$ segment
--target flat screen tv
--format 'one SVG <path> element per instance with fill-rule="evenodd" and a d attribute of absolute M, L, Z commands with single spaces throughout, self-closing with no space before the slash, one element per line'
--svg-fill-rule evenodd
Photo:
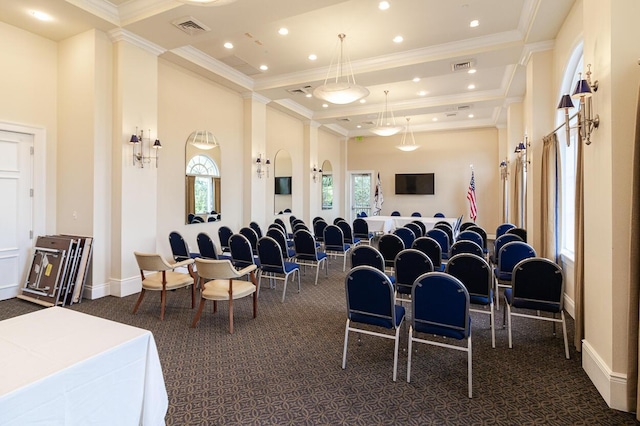
<path fill-rule="evenodd" d="M 434 173 L 422 173 L 418 174 L 395 174 L 395 194 L 424 194 L 431 195 L 435 194 L 435 178 Z"/>
<path fill-rule="evenodd" d="M 275 194 L 282 195 L 290 195 L 291 193 L 291 178 L 290 176 L 288 177 L 275 177 Z"/>

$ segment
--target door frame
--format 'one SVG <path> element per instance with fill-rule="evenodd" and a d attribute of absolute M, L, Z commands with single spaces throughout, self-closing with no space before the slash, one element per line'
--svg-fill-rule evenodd
<path fill-rule="evenodd" d="M 352 179 L 353 175 L 362 174 L 367 174 L 371 175 L 370 202 L 372 206 L 375 189 L 375 184 L 376 182 L 375 171 L 371 169 L 367 170 L 351 170 L 346 172 L 348 177 L 347 182 L 347 204 L 345 214 L 345 220 L 348 216 L 348 219 L 351 224 L 356 217 L 352 217 L 353 213 L 352 183 Z"/>

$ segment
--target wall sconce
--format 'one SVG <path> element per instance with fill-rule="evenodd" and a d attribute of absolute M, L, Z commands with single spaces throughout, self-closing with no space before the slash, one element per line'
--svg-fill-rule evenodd
<path fill-rule="evenodd" d="M 133 163 L 134 167 L 138 162 L 141 168 L 143 168 L 145 163 L 150 163 L 152 159 L 154 159 L 156 168 L 158 167 L 158 158 L 159 160 L 158 149 L 163 148 L 158 138 L 155 140 L 152 146 L 150 137 L 151 133 L 149 128 L 149 137 L 144 138 L 143 131 L 142 129 L 138 135 L 138 127 L 136 127 L 136 133 L 132 135 L 129 142 L 132 146 L 132 153 Z M 145 156 L 145 139 L 147 143 L 147 153 Z M 154 156 L 151 155 L 151 148 L 153 148 L 155 152 Z"/>
<path fill-rule="evenodd" d="M 564 123 L 566 135 L 566 143 L 569 148 L 570 144 L 570 123 L 569 109 L 574 107 L 573 103 L 570 96 L 568 94 L 564 94 L 561 99 L 558 105 L 557 109 L 564 109 L 565 117 L 565 123 Z"/>
<path fill-rule="evenodd" d="M 593 116 L 592 105 L 592 94 L 598 90 L 598 81 L 591 83 L 591 77 L 590 64 L 587 66 L 586 79 L 579 79 L 573 92 L 572 97 L 580 100 L 580 105 L 578 115 L 578 128 L 581 133 L 582 138 L 588 146 L 591 144 L 590 136 L 593 130 L 599 127 L 599 115 Z"/>
<path fill-rule="evenodd" d="M 268 157 L 263 159 L 262 154 L 259 154 L 257 158 L 255 163 L 257 167 L 257 172 L 258 178 L 262 178 L 262 176 L 266 174 L 266 177 L 269 177 L 269 168 L 271 163 Z"/>
<path fill-rule="evenodd" d="M 322 170 L 318 168 L 314 165 L 312 169 L 312 174 L 313 182 L 317 182 L 318 178 L 319 177 L 317 176 L 322 174 Z"/>
<path fill-rule="evenodd" d="M 526 135 L 524 137 L 524 141 L 519 142 L 519 143 L 516 147 L 514 153 L 518 154 L 518 158 L 521 159 L 524 168 L 525 173 L 527 169 L 527 164 L 530 163 L 529 159 L 530 143 Z"/>
<path fill-rule="evenodd" d="M 503 160 L 499 165 L 500 171 L 500 176 L 502 180 L 506 180 L 507 179 L 509 174 L 508 169 L 508 162 L 507 160 Z"/>

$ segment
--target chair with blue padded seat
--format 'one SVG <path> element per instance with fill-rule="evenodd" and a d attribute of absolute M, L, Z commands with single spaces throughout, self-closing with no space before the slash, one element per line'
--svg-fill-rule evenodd
<path fill-rule="evenodd" d="M 195 260 L 200 282 L 201 296 L 199 307 L 197 312 L 191 325 L 192 328 L 196 327 L 200 319 L 204 306 L 206 300 L 213 300 L 214 304 L 214 313 L 217 312 L 217 301 L 229 301 L 229 333 L 233 335 L 233 301 L 237 299 L 252 295 L 253 303 L 253 318 L 257 318 L 257 299 L 258 293 L 255 275 L 256 265 L 251 265 L 239 270 L 235 269 L 229 260 L 223 260 L 203 259 L 199 258 Z M 250 281 L 239 279 L 249 275 Z"/>
<path fill-rule="evenodd" d="M 201 255 L 197 252 L 191 252 L 186 242 L 180 233 L 173 231 L 169 235 L 169 240 L 172 253 L 174 261 L 179 262 L 189 259 L 194 259 Z"/>
<path fill-rule="evenodd" d="M 341 217 L 337 217 L 333 220 L 333 224 L 336 225 L 341 221 L 345 221 L 345 219 Z"/>
<path fill-rule="evenodd" d="M 327 223 L 326 221 L 322 220 L 318 220 L 313 223 L 313 228 L 314 232 L 313 233 L 317 242 L 322 243 L 324 242 L 324 230 L 328 224 Z"/>
<path fill-rule="evenodd" d="M 336 225 L 328 225 L 325 229 L 323 234 L 324 240 L 324 250 L 327 255 L 343 257 L 343 271 L 346 270 L 346 261 L 353 244 L 345 243 L 344 240 L 344 235 L 340 227 Z"/>
<path fill-rule="evenodd" d="M 443 218 L 446 216 L 443 213 L 439 212 L 438 212 L 434 214 L 434 217 L 437 218 Z"/>
<path fill-rule="evenodd" d="M 232 258 L 228 255 L 218 254 L 217 249 L 214 242 L 211 238 L 207 233 L 202 232 L 197 235 L 197 242 L 201 259 L 202 258 L 218 260 L 222 259 L 226 259 L 230 260 Z"/>
<path fill-rule="evenodd" d="M 422 216 L 420 212 L 413 212 L 411 215 L 411 217 L 420 217 Z"/>
<path fill-rule="evenodd" d="M 283 258 L 287 261 L 295 257 L 295 250 L 288 245 L 285 235 L 281 230 L 279 226 L 273 228 L 269 228 L 266 235 L 274 239 L 279 244 Z"/>
<path fill-rule="evenodd" d="M 555 336 L 555 323 L 562 323 L 566 359 L 570 358 L 567 335 L 566 324 L 563 306 L 564 294 L 564 278 L 562 270 L 558 265 L 548 259 L 535 257 L 525 259 L 518 263 L 513 270 L 511 288 L 505 289 L 505 299 L 507 307 L 503 315 L 508 315 L 509 348 L 512 348 L 512 316 L 522 317 L 553 322 L 554 326 L 553 330 Z M 552 313 L 552 317 L 540 315 L 540 312 Z M 556 318 L 556 314 L 560 314 L 560 319 Z M 539 311 L 530 313 L 526 311 Z M 521 313 L 521 309 L 526 310 Z"/>
<path fill-rule="evenodd" d="M 459 240 L 450 246 L 450 258 L 458 254 L 466 253 L 470 254 L 474 254 L 481 257 L 484 257 L 484 253 L 481 246 L 475 242 L 470 240 Z"/>
<path fill-rule="evenodd" d="M 459 233 L 457 237 L 456 241 L 466 241 L 464 240 L 472 241 L 479 245 L 481 247 L 483 247 L 483 242 L 482 235 L 474 231 L 468 229 Z M 483 252 L 484 254 L 484 249 Z"/>
<path fill-rule="evenodd" d="M 400 212 L 398 211 L 393 211 L 391 214 L 391 216 L 401 216 Z"/>
<path fill-rule="evenodd" d="M 189 213 L 187 219 L 187 223 L 190 224 L 191 224 L 194 218 L 195 218 L 195 214 L 191 213 Z"/>
<path fill-rule="evenodd" d="M 336 225 L 342 230 L 343 234 L 343 238 L 345 243 L 354 246 L 360 243 L 360 239 L 353 235 L 353 230 L 351 226 L 348 222 L 344 221 L 339 221 Z"/>
<path fill-rule="evenodd" d="M 293 225 L 293 222 L 297 220 L 296 216 L 292 215 L 289 216 L 289 221 L 290 225 Z"/>
<path fill-rule="evenodd" d="M 527 242 L 527 233 L 526 229 L 517 227 L 507 230 L 507 233 L 512 234 L 514 234 L 518 236 L 523 240 L 521 241 Z"/>
<path fill-rule="evenodd" d="M 309 231 L 303 230 L 299 230 L 294 236 L 295 259 L 298 264 L 304 267 L 308 266 L 316 268 L 315 284 L 317 286 L 319 269 L 324 265 L 326 275 L 328 276 L 327 257 L 326 253 L 322 252 L 318 252 L 316 242 L 314 236 Z"/>
<path fill-rule="evenodd" d="M 229 227 L 225 226 L 221 226 L 218 230 L 218 235 L 220 243 L 220 247 L 223 253 L 228 252 L 230 252 L 229 241 L 230 238 L 233 234 L 233 232 Z"/>
<path fill-rule="evenodd" d="M 242 269 L 252 265 L 256 265 L 258 269 L 258 278 L 260 273 L 260 265 L 258 257 L 254 255 L 250 242 L 244 235 L 238 234 L 233 234 L 229 239 L 232 261 L 233 265 L 238 269 Z"/>
<path fill-rule="evenodd" d="M 400 227 L 402 228 L 396 228 L 393 232 L 393 233 L 401 238 L 405 247 L 406 248 L 410 248 L 417 237 L 415 235 L 411 229 L 404 227 Z"/>
<path fill-rule="evenodd" d="M 405 315 L 405 308 L 396 304 L 393 285 L 387 276 L 378 269 L 368 266 L 359 266 L 350 270 L 345 279 L 345 287 L 347 311 L 347 315 L 343 353 L 342 368 L 346 368 L 348 341 L 350 332 L 360 333 L 394 340 L 393 381 L 396 381 L 398 357 L 399 335 Z M 372 326 L 392 331 L 393 335 L 372 330 Z M 360 350 L 359 355 L 370 360 L 370 354 L 365 350 Z M 365 328 L 359 328 L 358 324 L 364 324 Z"/>
<path fill-rule="evenodd" d="M 530 245 L 522 241 L 514 241 L 504 244 L 498 253 L 498 262 L 493 271 L 496 279 L 496 306 L 499 310 L 499 288 L 508 288 L 511 286 L 512 276 L 512 272 L 516 264 L 527 258 L 536 257 L 536 252 Z"/>
<path fill-rule="evenodd" d="M 353 237 L 358 239 L 362 242 L 365 242 L 370 245 L 373 238 L 374 234 L 369 231 L 368 223 L 364 219 L 360 218 L 356 218 L 353 222 Z"/>
<path fill-rule="evenodd" d="M 275 280 L 281 280 L 284 282 L 283 287 L 282 302 L 284 303 L 289 275 L 293 279 L 297 272 L 298 282 L 298 294 L 301 290 L 300 277 L 300 264 L 285 261 L 282 255 L 281 247 L 276 240 L 268 236 L 258 239 L 258 255 L 260 260 L 261 270 L 260 279 L 258 284 L 259 288 L 262 277 L 267 277 L 270 283 Z"/>
<path fill-rule="evenodd" d="M 385 270 L 388 272 L 393 271 L 395 266 L 395 258 L 399 252 L 405 249 L 404 243 L 400 237 L 394 234 L 385 234 L 380 237 L 378 244 L 378 249 L 382 255 L 385 262 Z"/>
<path fill-rule="evenodd" d="M 490 323 L 492 343 L 492 347 L 495 348 L 495 320 L 493 292 L 493 277 L 491 268 L 485 259 L 480 255 L 466 253 L 462 253 L 451 257 L 447 264 L 445 272 L 459 279 L 465 286 L 469 294 L 471 304 L 480 305 L 484 307 L 489 307 L 489 312 L 485 309 L 470 309 L 470 311 L 490 315 Z"/>
<path fill-rule="evenodd" d="M 414 220 L 410 223 L 412 223 L 416 225 L 421 228 L 421 236 L 425 236 L 427 231 L 426 226 L 421 220 Z"/>
<path fill-rule="evenodd" d="M 354 268 L 358 266 L 370 266 L 380 270 L 380 271 L 385 272 L 385 263 L 381 253 L 375 247 L 367 245 L 359 245 L 351 250 L 350 258 L 351 260 L 351 267 Z M 395 283 L 395 276 L 387 275 L 390 279 L 392 283 Z"/>
<path fill-rule="evenodd" d="M 498 257 L 499 251 L 503 246 L 509 242 L 516 241 L 523 241 L 520 237 L 514 234 L 506 233 L 496 238 L 494 242 L 493 251 L 490 256 L 490 260 L 493 265 L 497 265 L 498 261 Z"/>
<path fill-rule="evenodd" d="M 466 231 L 472 231 L 478 233 L 482 238 L 482 242 L 481 246 L 483 249 L 484 254 L 485 252 L 485 258 L 488 254 L 487 234 L 486 232 L 482 227 L 475 225 L 477 226 L 472 226 L 467 228 Z"/>
<path fill-rule="evenodd" d="M 284 221 L 283 220 L 279 218 L 275 218 L 273 222 L 281 226 L 285 233 L 286 235 L 287 231 L 287 228 Z"/>
<path fill-rule="evenodd" d="M 510 223 L 504 223 L 499 225 L 496 229 L 496 239 L 502 235 L 503 235 L 510 229 L 515 228 L 515 225 Z"/>
<path fill-rule="evenodd" d="M 461 224 L 459 230 L 461 232 L 472 226 L 476 226 L 476 223 L 474 222 L 465 222 Z"/>
<path fill-rule="evenodd" d="M 453 226 L 449 221 L 443 220 L 438 220 L 434 225 L 434 227 L 445 226 L 453 230 Z"/>
<path fill-rule="evenodd" d="M 302 222 L 296 222 L 293 226 L 293 233 L 297 232 L 298 230 L 303 229 L 309 231 L 311 231 L 310 230 L 306 224 Z"/>
<path fill-rule="evenodd" d="M 199 223 L 203 223 L 205 222 L 203 218 L 199 216 L 194 216 L 190 223 L 193 224 Z"/>
<path fill-rule="evenodd" d="M 427 231 L 426 236 L 430 237 L 437 241 L 440 244 L 442 253 L 442 259 L 444 260 L 448 259 L 449 255 L 449 251 L 451 242 L 450 243 L 449 237 L 446 232 L 438 228 L 434 228 Z"/>
<path fill-rule="evenodd" d="M 248 227 L 242 227 L 239 232 L 242 235 L 246 237 L 249 241 L 254 255 L 257 255 L 257 246 L 258 236 L 257 234 L 252 228 Z"/>
<path fill-rule="evenodd" d="M 259 224 L 257 222 L 253 221 L 251 223 L 250 221 L 249 227 L 254 230 L 258 238 L 258 239 L 263 237 L 263 234 Z"/>
<path fill-rule="evenodd" d="M 414 234 L 415 238 L 418 238 L 424 236 L 424 233 L 419 225 L 413 222 L 411 222 L 404 225 L 404 228 L 410 229 Z"/>
<path fill-rule="evenodd" d="M 412 248 L 420 251 L 429 257 L 431 261 L 433 266 L 433 270 L 441 272 L 445 270 L 445 266 L 442 262 L 442 252 L 440 244 L 434 239 L 430 237 L 425 236 L 416 239 L 411 247 Z"/>
<path fill-rule="evenodd" d="M 313 218 L 312 223 L 313 224 L 314 224 L 318 221 L 321 220 L 326 222 L 324 218 L 319 216 L 317 216 Z"/>
<path fill-rule="evenodd" d="M 454 243 L 455 242 L 454 233 L 452 228 L 451 225 L 445 222 L 439 222 L 435 225 L 434 225 L 433 229 L 439 229 L 445 232 L 449 238 L 449 243 L 450 245 Z"/>
<path fill-rule="evenodd" d="M 207 222 L 213 222 L 217 221 L 217 218 L 214 216 L 210 216 L 209 218 L 208 216 Z"/>
<path fill-rule="evenodd" d="M 396 300 L 403 302 L 411 302 L 411 295 L 413 284 L 418 277 L 425 273 L 434 271 L 434 267 L 429 257 L 424 253 L 416 249 L 409 248 L 403 250 L 396 256 L 394 264 L 396 283 L 395 281 Z"/>
<path fill-rule="evenodd" d="M 361 218 L 368 217 L 367 213 L 363 211 L 360 213 L 360 216 Z"/>
<path fill-rule="evenodd" d="M 410 383 L 412 356 L 412 348 L 413 342 L 423 343 L 446 348 L 467 352 L 468 386 L 468 397 L 472 398 L 472 354 L 471 319 L 469 314 L 470 302 L 469 294 L 463 283 L 452 275 L 440 272 L 431 272 L 421 276 L 415 281 L 412 292 L 413 314 L 410 322 L 409 333 L 407 371 L 407 382 Z M 432 334 L 466 342 L 466 346 L 455 345 L 437 340 L 430 340 Z M 418 337 L 417 333 L 422 334 L 423 338 Z"/>

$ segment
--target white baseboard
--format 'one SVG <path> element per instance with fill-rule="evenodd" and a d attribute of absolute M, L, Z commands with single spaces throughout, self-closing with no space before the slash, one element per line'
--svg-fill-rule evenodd
<path fill-rule="evenodd" d="M 565 292 L 564 297 L 564 308 L 567 313 L 573 318 L 575 319 L 575 303 L 573 299 L 571 299 Z"/>
<path fill-rule="evenodd" d="M 627 378 L 626 374 L 616 373 L 612 371 L 589 343 L 585 340 L 582 341 L 582 366 L 594 385 L 610 408 L 628 412 L 634 411 L 636 407 L 628 407 L 627 396 Z"/>
<path fill-rule="evenodd" d="M 110 295 L 118 297 L 125 297 L 140 292 L 142 288 L 141 280 L 139 276 L 118 280 L 112 280 L 110 286 Z"/>
<path fill-rule="evenodd" d="M 0 287 L 0 300 L 5 300 L 9 299 L 14 298 L 20 293 L 20 288 L 22 287 L 18 284 L 9 284 L 1 286 Z"/>
<path fill-rule="evenodd" d="M 83 298 L 91 300 L 97 299 L 103 297 L 110 295 L 110 285 L 107 281 L 106 283 L 94 284 L 85 286 L 83 290 Z"/>

